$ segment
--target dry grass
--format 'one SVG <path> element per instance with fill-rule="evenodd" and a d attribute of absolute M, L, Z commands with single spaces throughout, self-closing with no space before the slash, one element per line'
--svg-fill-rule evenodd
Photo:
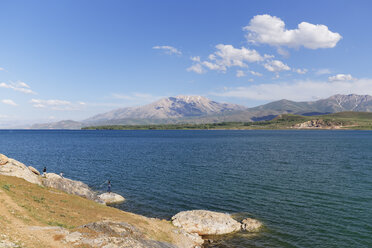
<path fill-rule="evenodd" d="M 47 188 L 36 185 L 19 178 L 0 175 L 0 189 L 8 195 L 17 205 L 23 209 L 22 213 L 14 208 L 13 215 L 24 223 L 30 226 L 59 226 L 74 231 L 81 225 L 102 220 L 122 221 L 133 225 L 146 234 L 147 238 L 162 241 L 173 243 L 173 235 L 171 231 L 174 227 L 169 222 L 165 221 L 151 219 L 138 215 L 122 211 L 112 207 L 105 206 L 89 200 L 74 195 L 70 195 L 55 189 Z M 0 225 L 5 224 L 11 225 L 5 216 L 0 217 Z M 54 240 L 60 240 L 63 236 L 53 236 Z M 0 202 L 0 205 L 5 203 Z"/>

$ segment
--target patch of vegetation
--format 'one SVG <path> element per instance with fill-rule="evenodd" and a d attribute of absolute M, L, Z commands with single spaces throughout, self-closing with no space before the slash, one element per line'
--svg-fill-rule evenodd
<path fill-rule="evenodd" d="M 43 197 L 32 196 L 32 197 L 35 202 L 42 203 L 44 202 L 45 198 Z"/>
<path fill-rule="evenodd" d="M 69 226 L 63 223 L 60 223 L 56 221 L 48 221 L 47 224 L 51 226 L 57 226 L 62 227 L 68 229 L 72 229 L 76 227 L 74 226 Z"/>
<path fill-rule="evenodd" d="M 225 122 L 217 123 L 195 124 L 165 124 L 143 125 L 109 125 L 85 127 L 81 129 L 88 130 L 202 130 L 237 129 L 241 130 L 246 129 L 292 129 L 295 125 L 314 120 L 322 120 L 327 128 L 334 126 L 340 127 L 343 129 L 351 129 L 372 130 L 372 112 L 342 112 L 327 115 L 310 116 L 306 116 L 287 114 L 280 115 L 269 121 L 245 122 Z"/>
<path fill-rule="evenodd" d="M 2 185 L 2 188 L 5 190 L 10 191 L 11 185 L 7 184 L 3 184 L 5 185 Z"/>

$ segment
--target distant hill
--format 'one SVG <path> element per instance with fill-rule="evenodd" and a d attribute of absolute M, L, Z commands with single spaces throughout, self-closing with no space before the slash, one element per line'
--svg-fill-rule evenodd
<path fill-rule="evenodd" d="M 202 96 L 181 96 L 164 98 L 153 103 L 142 106 L 117 109 L 112 111 L 96 115 L 81 122 L 67 121 L 63 121 L 55 123 L 41 124 L 34 125 L 30 128 L 47 129 L 78 129 L 84 126 L 111 125 L 148 125 L 155 124 L 198 123 L 241 122 L 261 121 L 270 120 L 281 114 L 292 114 L 306 116 L 311 116 L 328 114 L 347 111 L 364 112 L 372 112 L 372 96 L 366 95 L 361 95 L 352 94 L 348 95 L 335 95 L 328 98 L 315 101 L 301 102 L 297 102 L 284 99 L 255 107 L 249 108 L 240 105 L 224 103 L 219 103 Z"/>
<path fill-rule="evenodd" d="M 372 112 L 339 112 L 334 114 L 311 116 L 307 116 L 288 114 L 282 114 L 269 121 L 245 122 L 231 122 L 209 123 L 168 124 L 138 125 L 116 125 L 96 126 L 86 127 L 82 129 L 99 130 L 176 130 L 209 129 L 237 129 L 241 130 L 262 129 L 270 130 L 283 129 L 349 129 L 368 130 L 372 130 Z"/>
<path fill-rule="evenodd" d="M 338 94 L 325 99 L 317 100 L 318 101 L 299 102 L 284 100 L 277 101 L 249 109 L 248 111 L 267 111 L 267 110 L 280 112 L 281 113 L 290 113 L 304 115 L 315 114 L 323 114 L 339 112 L 347 111 L 372 112 L 372 96 L 366 95 L 358 95 L 354 94 L 346 95 L 340 95 Z"/>
<path fill-rule="evenodd" d="M 224 114 L 246 109 L 246 107 L 234 104 L 220 103 L 211 100 L 205 97 L 199 96 L 177 96 L 162 99 L 150 104 L 138 107 L 134 107 L 122 108 L 94 116 L 85 120 L 84 123 L 102 123 L 121 122 L 137 120 L 137 122 L 141 120 L 145 123 L 151 121 L 161 120 L 160 122 L 169 119 L 177 119 L 201 117 L 218 114 Z"/>
<path fill-rule="evenodd" d="M 258 129 L 262 130 L 264 129 L 268 130 L 285 129 L 347 129 L 372 130 L 372 112 L 341 112 L 327 115 L 308 116 L 287 114 L 279 115 L 273 119 L 268 121 L 244 122 L 230 122 L 208 123 L 195 123 L 173 124 L 161 124 L 139 125 L 110 125 L 85 127 L 82 129 L 93 130 L 181 130 L 204 129 L 212 130 L 215 129 L 234 129 L 245 130 Z"/>
<path fill-rule="evenodd" d="M 84 125 L 80 122 L 69 120 L 64 120 L 66 121 L 61 121 L 57 122 L 40 124 L 35 124 L 30 127 L 32 129 L 82 129 L 80 128 Z"/>

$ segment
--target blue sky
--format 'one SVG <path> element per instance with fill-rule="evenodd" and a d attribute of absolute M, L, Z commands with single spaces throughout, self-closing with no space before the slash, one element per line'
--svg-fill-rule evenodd
<path fill-rule="evenodd" d="M 121 107 L 145 104 L 165 96 L 186 95 L 202 95 L 217 101 L 229 102 L 252 106 L 284 98 L 297 101 L 313 100 L 339 93 L 372 94 L 372 78 L 369 61 L 372 54 L 372 35 L 370 31 L 372 2 L 366 1 L 189 1 L 66 1 L 5 0 L 0 2 L 0 126 L 68 119 L 81 120 L 95 114 Z"/>

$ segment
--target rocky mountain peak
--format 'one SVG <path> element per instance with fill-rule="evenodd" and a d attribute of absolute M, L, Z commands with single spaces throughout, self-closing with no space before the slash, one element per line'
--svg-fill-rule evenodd
<path fill-rule="evenodd" d="M 237 105 L 235 104 L 219 103 L 202 96 L 195 96 L 179 95 L 179 96 L 164 98 L 152 103 L 138 107 L 132 107 L 119 109 L 95 116 L 87 120 L 87 122 L 98 121 L 102 121 L 124 119 L 169 119 L 204 116 L 246 109 L 244 106 Z"/>

